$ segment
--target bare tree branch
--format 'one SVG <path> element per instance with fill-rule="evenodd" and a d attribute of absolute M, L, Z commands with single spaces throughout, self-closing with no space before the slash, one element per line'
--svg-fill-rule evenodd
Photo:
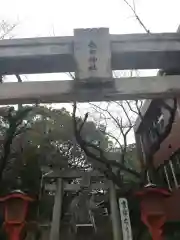
<path fill-rule="evenodd" d="M 129 124 L 130 128 L 132 126 L 132 122 L 127 112 L 127 111 L 124 106 L 122 102 L 117 101 L 116 103 L 115 101 L 116 104 L 122 108 L 124 113 L 125 113 L 127 119 L 128 119 Z"/>
<path fill-rule="evenodd" d="M 123 120 L 121 116 L 117 117 L 113 116 L 113 115 L 109 109 L 108 110 L 109 103 L 106 108 L 106 109 L 101 108 L 101 107 L 96 105 L 92 103 L 90 103 L 96 110 L 98 109 L 107 113 L 114 122 L 115 122 L 116 126 L 120 132 L 120 133 L 122 136 L 123 140 L 123 144 L 119 144 L 121 143 L 118 141 L 121 151 L 121 158 L 120 160 L 122 164 L 125 164 L 125 156 L 127 152 L 127 136 L 132 129 L 133 125 L 131 120 L 124 105 L 123 106 L 123 102 L 113 102 L 116 104 L 122 109 L 128 121 L 128 125 L 127 126 L 123 126 Z M 112 133 L 111 136 L 114 140 L 115 138 L 112 137 Z M 108 135 L 108 130 L 106 134 Z M 116 137 L 116 141 L 117 143 L 117 139 Z"/>
<path fill-rule="evenodd" d="M 131 125 L 131 121 L 129 117 L 129 116 L 124 108 L 122 101 L 115 101 L 114 103 L 120 107 L 121 108 L 122 108 L 127 118 Z"/>
<path fill-rule="evenodd" d="M 116 167 L 122 170 L 130 173 L 139 178 L 141 176 L 137 172 L 124 166 L 124 165 L 120 163 L 115 160 L 109 160 L 105 157 L 104 152 L 102 149 L 94 144 L 87 142 L 86 141 L 82 139 L 81 134 L 79 130 L 78 125 L 76 118 L 76 109 L 77 107 L 75 102 L 73 108 L 73 114 L 72 116 L 73 120 L 73 124 L 75 136 L 78 143 L 81 147 L 87 156 L 103 164 L 106 168 L 107 169 L 105 174 L 109 175 L 107 176 L 113 178 L 114 181 L 119 185 L 118 180 L 119 182 L 119 178 L 113 173 L 112 168 L 112 167 Z M 94 149 L 100 154 L 95 154 L 89 149 Z M 85 117 L 83 122 L 86 123 L 84 122 L 88 119 Z M 82 128 L 81 129 L 82 131 Z"/>
<path fill-rule="evenodd" d="M 116 137 L 112 134 L 108 132 L 106 132 L 106 135 L 115 140 L 116 144 L 117 142 L 119 146 L 122 151 L 122 145 L 118 139 L 117 137 Z"/>
<path fill-rule="evenodd" d="M 18 23 L 10 24 L 7 22 L 3 20 L 0 22 L 0 40 L 2 40 L 6 38 L 15 28 L 16 26 L 17 28 Z"/>
<path fill-rule="evenodd" d="M 136 13 L 136 9 L 135 0 L 133 0 L 133 8 Z"/>
<path fill-rule="evenodd" d="M 110 117 L 109 118 L 105 115 L 105 113 L 102 112 L 99 112 L 100 116 L 99 122 L 101 121 L 101 119 L 103 119 L 103 121 L 105 121 L 105 127 L 107 127 L 108 124 L 107 124 L 107 120 L 109 120 L 112 119 Z M 89 103 L 94 110 L 97 111 L 97 108 L 95 107 L 96 105 L 93 105 L 93 104 Z M 98 124 L 99 125 L 99 123 Z M 103 116 L 103 117 L 102 116 Z M 102 118 L 101 117 L 102 117 Z"/>
<path fill-rule="evenodd" d="M 143 104 L 143 102 L 144 101 L 140 100 L 140 107 L 138 106 L 138 102 L 139 100 L 135 100 L 136 110 L 132 108 L 131 103 L 130 101 L 126 101 L 128 106 L 130 110 L 138 116 L 140 116 L 141 120 L 142 119 L 141 108 Z"/>
<path fill-rule="evenodd" d="M 123 0 L 126 4 L 131 10 L 135 16 L 137 20 L 142 27 L 145 31 L 145 32 L 149 34 L 150 32 L 150 30 L 146 28 L 146 27 L 138 15 L 135 8 L 135 4 L 134 0 L 133 3 L 134 7 L 133 8 L 127 0 Z"/>
<path fill-rule="evenodd" d="M 89 104 L 91 105 L 98 108 L 99 110 L 107 112 L 108 115 L 113 119 L 116 124 L 118 128 L 122 127 L 117 118 L 114 117 L 110 111 L 108 111 L 108 107 L 105 109 L 101 108 L 101 107 L 96 105 L 92 103 Z"/>

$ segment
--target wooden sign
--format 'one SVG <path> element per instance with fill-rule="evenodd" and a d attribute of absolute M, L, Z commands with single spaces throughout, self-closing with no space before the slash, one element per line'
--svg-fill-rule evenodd
<path fill-rule="evenodd" d="M 128 204 L 127 199 L 123 198 L 119 198 L 119 204 L 120 212 L 122 227 L 123 236 L 123 240 L 132 240 L 132 232 L 130 220 L 129 213 Z"/>

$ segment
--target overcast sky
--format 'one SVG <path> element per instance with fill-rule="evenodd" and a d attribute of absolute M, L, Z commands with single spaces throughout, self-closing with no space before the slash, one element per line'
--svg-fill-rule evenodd
<path fill-rule="evenodd" d="M 132 12 L 124 2 L 123 0 L 66 0 L 29 0 L 31 1 L 23 0 L 0 0 L 1 5 L 0 12 L 1 19 L 7 19 L 13 21 L 20 21 L 19 27 L 16 30 L 16 37 L 48 36 L 53 34 L 60 35 L 72 35 L 74 27 L 75 28 L 109 27 L 111 33 L 120 33 L 122 34 L 126 33 L 143 32 L 143 30 L 133 16 Z M 135 0 L 136 10 L 146 26 L 153 32 L 163 32 L 176 31 L 177 28 L 180 22 L 180 16 L 179 12 L 180 6 L 180 0 Z"/>
<path fill-rule="evenodd" d="M 19 23 L 14 33 L 15 37 L 19 38 L 22 37 L 30 37 L 53 36 L 53 35 L 60 36 L 73 35 L 73 28 L 79 28 L 108 27 L 111 33 L 117 34 L 136 33 L 141 33 L 145 31 L 140 25 L 133 15 L 133 14 L 129 7 L 125 4 L 123 0 L 63 0 L 0 0 L 0 19 L 9 21 L 12 23 L 17 22 Z M 180 24 L 180 0 L 134 0 L 137 13 L 147 28 L 152 32 L 175 32 Z M 31 77 L 31 80 L 59 80 L 59 75 L 55 74 L 50 77 L 48 74 L 44 76 L 35 76 Z M 63 79 L 68 79 L 67 75 L 63 75 Z M 128 2 L 132 4 L 131 0 Z M 132 140 L 132 134 L 130 138 Z"/>

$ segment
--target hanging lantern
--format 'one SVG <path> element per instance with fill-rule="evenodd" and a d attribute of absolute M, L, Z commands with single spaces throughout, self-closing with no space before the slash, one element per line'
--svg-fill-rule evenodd
<path fill-rule="evenodd" d="M 165 208 L 164 201 L 165 198 L 170 196 L 171 195 L 169 191 L 165 189 L 159 188 L 153 185 L 149 185 L 145 187 L 140 191 L 135 194 L 140 198 L 141 204 L 140 203 L 141 209 L 141 219 L 143 222 L 148 228 L 152 236 L 153 240 L 161 240 L 163 239 L 162 234 L 162 227 L 164 224 L 166 220 L 166 212 Z"/>
<path fill-rule="evenodd" d="M 0 202 L 3 202 L 4 204 L 5 215 L 4 228 L 7 234 L 8 234 L 9 240 L 20 240 L 20 235 L 24 226 L 26 222 L 25 222 L 30 202 L 34 201 L 33 199 L 21 191 L 19 190 L 17 190 L 5 196 L 0 198 Z"/>

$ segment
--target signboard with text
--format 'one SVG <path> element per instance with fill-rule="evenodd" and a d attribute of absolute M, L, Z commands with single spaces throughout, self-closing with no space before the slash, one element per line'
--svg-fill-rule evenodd
<path fill-rule="evenodd" d="M 111 78 L 112 76 L 111 63 L 111 54 L 109 34 L 109 29 L 105 28 L 96 28 L 94 29 L 76 29 L 74 32 L 74 54 L 76 65 L 76 79 L 101 78 Z"/>
<path fill-rule="evenodd" d="M 130 219 L 129 214 L 128 203 L 126 198 L 119 198 L 119 206 L 121 219 L 122 229 L 123 236 L 123 240 L 132 240 L 132 232 Z"/>

